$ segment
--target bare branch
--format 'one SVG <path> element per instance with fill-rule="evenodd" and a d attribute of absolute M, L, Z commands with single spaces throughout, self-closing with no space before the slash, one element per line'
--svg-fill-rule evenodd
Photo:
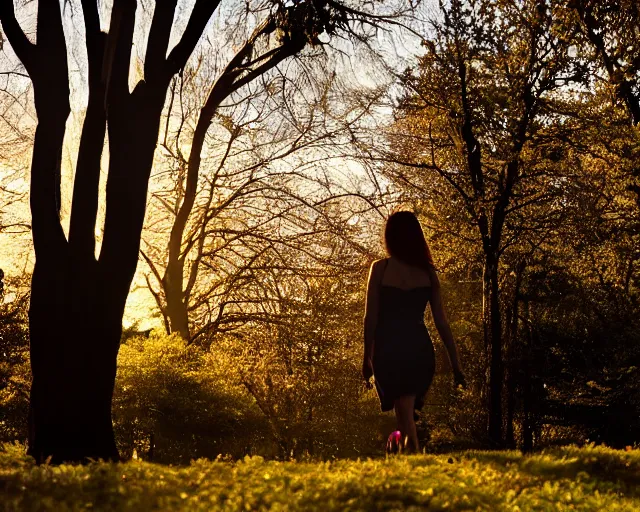
<path fill-rule="evenodd" d="M 168 80 L 175 74 L 171 72 L 167 73 L 166 64 L 166 56 L 177 3 L 177 0 L 155 1 L 154 13 L 152 23 L 150 28 L 145 59 L 144 69 L 145 79 L 148 82 L 154 82 Z"/>
<path fill-rule="evenodd" d="M 171 51 L 167 60 L 167 72 L 170 77 L 180 72 L 185 66 L 189 57 L 192 53 L 200 39 L 206 26 L 219 5 L 220 0 L 196 0 L 193 10 L 184 33 L 179 43 Z"/>
<path fill-rule="evenodd" d="M 29 41 L 16 19 L 13 0 L 2 0 L 0 3 L 0 20 L 4 31 L 14 51 L 27 70 L 30 76 L 32 74 L 36 50 L 36 46 Z"/>
<path fill-rule="evenodd" d="M 129 94 L 129 73 L 135 21 L 135 15 L 137 4 L 137 0 L 114 0 L 109 31 L 107 41 L 103 72 L 103 82 L 107 84 L 106 100 L 108 104 L 128 98 Z"/>

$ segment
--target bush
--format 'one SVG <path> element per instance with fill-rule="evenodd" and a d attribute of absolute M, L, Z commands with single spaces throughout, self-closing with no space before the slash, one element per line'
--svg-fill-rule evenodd
<path fill-rule="evenodd" d="M 214 458 L 219 454 L 229 454 L 238 457 L 252 451 L 253 447 L 260 446 L 267 435 L 259 411 L 248 397 L 225 387 L 223 382 L 213 379 L 206 362 L 206 355 L 199 347 L 189 346 L 179 337 L 162 335 L 152 332 L 148 338 L 138 337 L 127 340 L 120 348 L 113 406 L 113 417 L 117 441 L 123 456 L 128 457 L 136 453 L 137 457 L 166 462 L 187 462 L 193 458 L 206 457 Z"/>
<path fill-rule="evenodd" d="M 272 447 L 266 454 L 280 458 L 302 458 L 310 456 L 323 458 L 350 457 L 380 454 L 387 434 L 394 428 L 393 415 L 380 413 L 378 400 L 373 391 L 365 391 L 360 377 L 360 349 L 352 347 L 331 351 L 310 363 L 297 360 L 294 355 L 291 364 L 285 364 L 271 340 L 262 346 L 259 338 L 255 337 L 251 341 L 228 339 L 218 342 L 211 352 L 209 362 L 212 374 L 223 383 L 224 388 L 247 396 L 256 403 L 270 432 Z"/>
<path fill-rule="evenodd" d="M 0 294 L 0 441 L 25 440 L 27 428 L 26 424 L 29 405 L 29 395 L 31 376 L 29 361 L 28 326 L 26 306 L 27 302 L 26 297 L 20 297 L 12 302 L 3 304 Z"/>

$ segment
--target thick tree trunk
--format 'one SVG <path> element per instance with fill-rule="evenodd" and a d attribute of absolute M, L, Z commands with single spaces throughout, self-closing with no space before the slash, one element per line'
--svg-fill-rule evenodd
<path fill-rule="evenodd" d="M 39 463 L 50 458 L 55 463 L 84 461 L 90 459 L 118 460 L 111 418 L 111 404 L 116 372 L 116 361 L 121 331 L 121 319 L 111 306 L 102 300 L 104 288 L 101 276 L 97 273 L 71 267 L 68 259 L 57 268 L 47 268 L 38 264 L 33 277 L 30 316 L 31 344 L 31 357 L 33 372 L 29 452 Z"/>
<path fill-rule="evenodd" d="M 113 128 L 119 133 L 110 133 L 111 157 L 107 198 L 108 210 L 101 256 L 99 261 L 80 244 L 76 248 L 64 242 L 38 253 L 33 277 L 30 314 L 31 356 L 33 375 L 29 453 L 39 461 L 50 459 L 54 462 L 83 461 L 90 459 L 118 460 L 111 418 L 111 405 L 116 373 L 116 362 L 122 328 L 122 318 L 128 293 L 135 271 L 146 202 L 146 187 L 154 153 L 161 107 L 161 101 L 146 103 L 140 99 L 132 114 L 139 114 L 138 120 L 128 130 L 114 119 Z M 34 149 L 34 174 L 38 163 L 37 154 L 48 149 L 49 144 L 36 142 Z M 55 133 L 45 133 L 43 141 L 55 140 Z M 34 235 L 47 236 L 34 226 Z"/>
<path fill-rule="evenodd" d="M 75 177 L 69 243 L 65 243 L 63 234 L 58 235 L 56 244 L 40 244 L 36 249 L 36 264 L 32 284 L 30 316 L 31 358 L 33 373 L 29 421 L 29 453 L 41 462 L 49 459 L 54 462 L 83 461 L 90 459 L 118 460 L 111 418 L 111 403 L 116 371 L 116 360 L 121 331 L 121 318 L 113 302 L 106 302 L 105 278 L 95 258 L 95 224 L 97 211 L 100 165 L 106 128 L 105 89 L 100 77 L 106 36 L 98 31 L 97 19 L 87 10 L 89 66 L 89 102 L 83 126 Z M 40 188 L 40 155 L 47 154 L 47 146 L 53 141 L 61 151 L 64 134 L 64 120 L 58 115 L 51 116 L 57 124 L 56 130 L 47 127 L 47 110 L 62 101 L 68 101 L 67 93 L 60 89 L 65 98 L 55 99 L 55 92 L 46 91 L 50 106 L 42 105 L 38 115 L 44 132 L 34 146 L 33 177 L 32 192 Z M 47 237 L 48 228 L 34 225 L 34 239 Z M 32 207 L 34 218 L 44 217 L 39 200 Z M 57 78 L 66 83 L 66 71 Z M 65 46 L 59 40 L 59 51 Z M 56 218 L 54 229 L 60 229 Z"/>
<path fill-rule="evenodd" d="M 116 362 L 122 327 L 122 319 L 127 295 L 135 270 L 137 246 L 128 247 L 125 243 L 117 253 L 119 266 L 90 259 L 79 261 L 65 250 L 51 262 L 37 262 L 33 277 L 30 314 L 31 354 L 33 373 L 32 400 L 32 435 L 29 452 L 40 462 L 52 456 L 54 462 L 83 461 L 90 458 L 112 460 L 118 459 L 111 419 L 111 404 L 116 372 Z M 132 221 L 130 230 L 122 230 L 123 239 L 134 239 L 141 225 Z M 143 193 L 138 201 L 144 203 L 146 197 Z"/>

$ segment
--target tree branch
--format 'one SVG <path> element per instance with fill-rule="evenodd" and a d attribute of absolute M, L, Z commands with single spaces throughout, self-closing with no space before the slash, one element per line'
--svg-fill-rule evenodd
<path fill-rule="evenodd" d="M 101 32 L 100 25 L 100 17 L 96 0 L 81 0 L 86 36 L 87 42 L 86 40 L 87 49 L 90 55 L 99 50 L 98 46 Z M 89 61 L 89 65 L 91 65 L 91 58 Z"/>
<path fill-rule="evenodd" d="M 97 216 L 101 162 L 106 132 L 105 85 L 102 80 L 103 60 L 105 56 L 106 36 L 100 29 L 100 18 L 95 0 L 81 0 L 86 30 L 86 45 L 88 57 L 88 71 L 89 99 L 79 147 L 74 184 L 69 235 L 69 241 L 73 251 L 85 258 L 93 258 L 95 250 L 95 226 Z"/>
<path fill-rule="evenodd" d="M 210 19 L 220 3 L 220 0 L 196 0 L 193 10 L 184 33 L 179 43 L 172 49 L 167 60 L 167 72 L 170 77 L 180 72 L 185 66 L 189 58 L 200 39 Z"/>
<path fill-rule="evenodd" d="M 61 162 L 66 120 L 70 112 L 67 51 L 59 2 L 55 0 L 39 0 L 37 16 L 37 36 L 38 44 L 28 70 L 33 80 L 35 104 L 38 120 L 34 144 L 31 172 L 31 194 L 30 201 L 32 216 L 33 236 L 36 258 L 53 257 L 66 241 L 60 222 L 59 215 L 61 204 Z"/>
<path fill-rule="evenodd" d="M 0 3 L 0 21 L 5 34 L 12 48 L 31 76 L 32 68 L 35 57 L 36 50 L 36 46 L 29 41 L 16 19 L 13 0 L 2 0 Z"/>
<path fill-rule="evenodd" d="M 106 85 L 106 100 L 108 105 L 114 101 L 118 102 L 129 97 L 129 73 L 135 21 L 135 15 L 137 4 L 137 0 L 114 0 L 111 16 L 110 26 L 106 46 L 103 73 L 103 81 Z"/>
<path fill-rule="evenodd" d="M 169 80 L 174 74 L 165 66 L 167 51 L 176 8 L 177 0 L 167 0 L 163 1 L 156 1 L 152 23 L 150 28 L 149 35 L 145 57 L 144 71 L 145 81 L 154 83 L 159 81 Z"/>

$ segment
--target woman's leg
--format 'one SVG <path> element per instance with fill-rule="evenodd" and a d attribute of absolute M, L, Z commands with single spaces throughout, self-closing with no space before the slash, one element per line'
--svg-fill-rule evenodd
<path fill-rule="evenodd" d="M 411 453 L 419 453 L 419 444 L 416 427 L 414 414 L 415 400 L 416 397 L 412 395 L 413 396 L 408 397 L 407 404 L 407 422 L 409 426 L 407 433 L 407 437 L 406 446 L 407 450 Z"/>
<path fill-rule="evenodd" d="M 408 426 L 406 423 L 406 416 L 404 413 L 404 403 L 402 399 L 403 398 L 399 398 L 394 401 L 394 410 L 397 422 L 397 429 L 401 432 L 403 436 L 403 441 L 406 434 Z"/>
<path fill-rule="evenodd" d="M 399 429 L 403 436 L 403 448 L 409 452 L 419 452 L 419 446 L 416 427 L 413 414 L 414 416 L 415 395 L 406 395 L 395 400 L 394 407 Z"/>

